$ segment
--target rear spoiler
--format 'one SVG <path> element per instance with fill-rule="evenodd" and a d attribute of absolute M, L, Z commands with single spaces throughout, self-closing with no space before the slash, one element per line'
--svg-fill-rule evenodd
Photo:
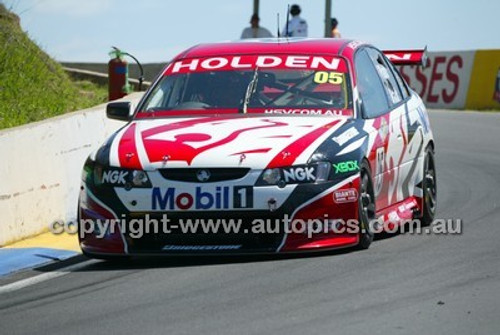
<path fill-rule="evenodd" d="M 384 50 L 383 52 L 386 57 L 395 65 L 418 65 L 426 67 L 428 58 L 427 53 L 427 47 L 422 50 Z"/>

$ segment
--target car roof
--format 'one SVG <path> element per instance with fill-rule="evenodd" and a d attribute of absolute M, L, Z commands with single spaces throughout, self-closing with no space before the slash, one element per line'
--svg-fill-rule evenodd
<path fill-rule="evenodd" d="M 251 54 L 260 54 L 264 53 L 277 54 L 334 54 L 339 55 L 342 50 L 353 40 L 326 38 L 317 39 L 307 38 L 269 38 L 265 39 L 252 39 L 227 42 L 204 44 L 197 45 L 189 49 L 178 55 L 175 59 L 190 58 L 212 57 L 216 56 L 238 54 L 238 55 Z"/>

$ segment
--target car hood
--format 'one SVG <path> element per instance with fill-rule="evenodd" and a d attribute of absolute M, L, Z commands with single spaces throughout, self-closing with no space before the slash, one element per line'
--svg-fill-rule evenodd
<path fill-rule="evenodd" d="M 333 136 L 349 119 L 342 117 L 266 116 L 218 116 L 216 117 L 206 117 L 135 120 L 119 130 L 109 142 L 105 151 L 109 165 L 124 168 L 151 170 L 162 168 L 189 167 L 243 167 L 256 169 L 305 164 L 321 143 Z"/>

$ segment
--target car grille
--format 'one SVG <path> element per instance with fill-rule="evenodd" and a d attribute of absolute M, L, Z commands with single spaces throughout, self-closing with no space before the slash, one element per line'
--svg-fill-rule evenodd
<path fill-rule="evenodd" d="M 240 179 L 244 177 L 250 170 L 249 168 L 169 168 L 167 169 L 159 169 L 160 174 L 165 178 L 169 180 L 188 182 L 194 182 L 198 183 L 203 182 L 214 182 L 232 180 Z M 198 177 L 200 171 L 207 171 L 209 176 L 207 180 L 200 180 Z"/>

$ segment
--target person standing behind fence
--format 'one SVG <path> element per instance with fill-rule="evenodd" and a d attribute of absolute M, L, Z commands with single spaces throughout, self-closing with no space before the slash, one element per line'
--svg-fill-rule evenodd
<path fill-rule="evenodd" d="M 258 15 L 259 14 L 253 14 L 250 21 L 252 27 L 248 27 L 244 29 L 241 35 L 241 39 L 256 38 L 264 38 L 273 37 L 273 36 L 268 29 L 259 26 L 259 23 L 260 19 Z"/>
<path fill-rule="evenodd" d="M 308 37 L 308 26 L 306 21 L 300 17 L 301 9 L 298 5 L 295 4 L 290 7 L 290 14 L 292 15 L 292 19 L 288 21 L 288 28 L 286 24 L 282 32 L 282 36 L 289 37 Z"/>
<path fill-rule="evenodd" d="M 337 27 L 338 25 L 338 21 L 336 18 L 332 18 L 331 21 L 331 37 L 334 38 L 341 38 L 341 36 L 340 32 Z"/>

